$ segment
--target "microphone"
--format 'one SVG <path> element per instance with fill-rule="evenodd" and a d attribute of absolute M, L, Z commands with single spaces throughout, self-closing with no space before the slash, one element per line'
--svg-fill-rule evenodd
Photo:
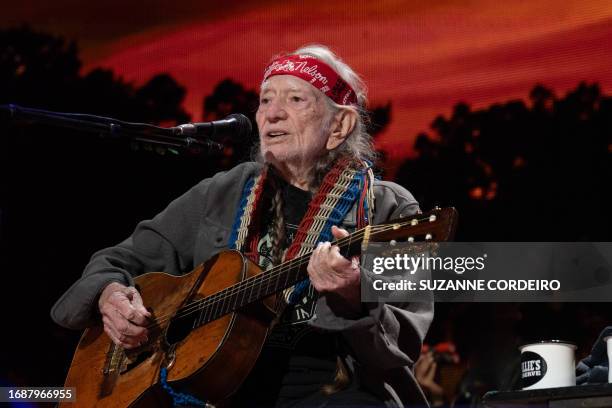
<path fill-rule="evenodd" d="M 240 139 L 244 139 L 248 137 L 252 130 L 252 125 L 250 120 L 245 116 L 241 114 L 232 114 L 223 119 L 209 122 L 184 124 L 171 128 L 177 135 L 192 136 L 205 136 L 213 140 L 220 140 L 226 137 L 230 137 Z"/>

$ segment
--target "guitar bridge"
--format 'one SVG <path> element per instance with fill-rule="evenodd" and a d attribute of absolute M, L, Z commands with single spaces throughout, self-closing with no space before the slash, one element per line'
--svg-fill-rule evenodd
<path fill-rule="evenodd" d="M 115 372 L 119 371 L 125 357 L 125 355 L 122 348 L 117 346 L 113 343 L 112 343 L 106 356 L 106 360 L 104 365 L 103 374 L 106 376 Z"/>
<path fill-rule="evenodd" d="M 125 354 L 122 347 L 117 346 L 113 343 L 111 343 L 106 359 L 103 371 L 103 375 L 104 379 L 101 386 L 100 393 L 100 398 L 110 395 L 113 390 L 119 375 L 120 375 L 120 371 L 125 359 Z"/>

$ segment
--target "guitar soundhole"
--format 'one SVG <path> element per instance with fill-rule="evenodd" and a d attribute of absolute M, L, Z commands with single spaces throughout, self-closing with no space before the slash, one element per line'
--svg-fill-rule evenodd
<path fill-rule="evenodd" d="M 193 313 L 185 314 L 180 312 L 176 316 L 172 318 L 167 329 L 165 338 L 168 345 L 173 345 L 181 341 L 186 338 L 197 325 L 198 313 Z"/>

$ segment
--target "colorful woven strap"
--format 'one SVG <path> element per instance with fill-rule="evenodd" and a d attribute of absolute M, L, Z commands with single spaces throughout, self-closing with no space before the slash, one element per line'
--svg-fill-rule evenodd
<path fill-rule="evenodd" d="M 319 242 L 332 241 L 331 226 L 340 225 L 352 207 L 357 203 L 358 227 L 367 225 L 371 219 L 371 214 L 373 210 L 373 199 L 371 179 L 372 170 L 368 167 L 359 170 L 352 168 L 347 160 L 342 160 L 337 162 L 324 178 L 316 194 L 312 199 L 306 212 L 299 226 L 293 241 L 285 253 L 283 262 L 302 256 L 313 251 Z M 245 185 L 229 242 L 230 247 L 240 250 L 255 262 L 259 261 L 257 246 L 260 236 L 261 198 L 267 175 L 267 171 L 263 170 L 262 174 L 248 181 Z M 288 303 L 292 304 L 298 301 L 309 284 L 308 279 L 286 290 L 283 296 Z"/>
<path fill-rule="evenodd" d="M 260 230 L 259 220 L 256 218 L 261 210 L 261 199 L 268 172 L 266 167 L 261 174 L 248 180 L 243 189 L 242 196 L 235 219 L 229 241 L 229 247 L 240 250 L 255 262 L 259 264 L 259 256 L 256 246 L 259 240 Z M 255 248 L 252 247 L 254 243 Z"/>

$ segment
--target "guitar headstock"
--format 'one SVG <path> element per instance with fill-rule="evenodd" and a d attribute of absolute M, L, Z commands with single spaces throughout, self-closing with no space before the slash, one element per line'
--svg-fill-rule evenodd
<path fill-rule="evenodd" d="M 437 208 L 428 212 L 414 215 L 409 217 L 393 220 L 387 223 L 373 226 L 368 237 L 370 242 L 387 242 L 391 241 L 402 242 L 421 242 L 425 241 L 436 242 L 448 241 L 453 239 L 456 227 L 458 215 L 457 210 L 453 207 L 446 208 Z"/>

